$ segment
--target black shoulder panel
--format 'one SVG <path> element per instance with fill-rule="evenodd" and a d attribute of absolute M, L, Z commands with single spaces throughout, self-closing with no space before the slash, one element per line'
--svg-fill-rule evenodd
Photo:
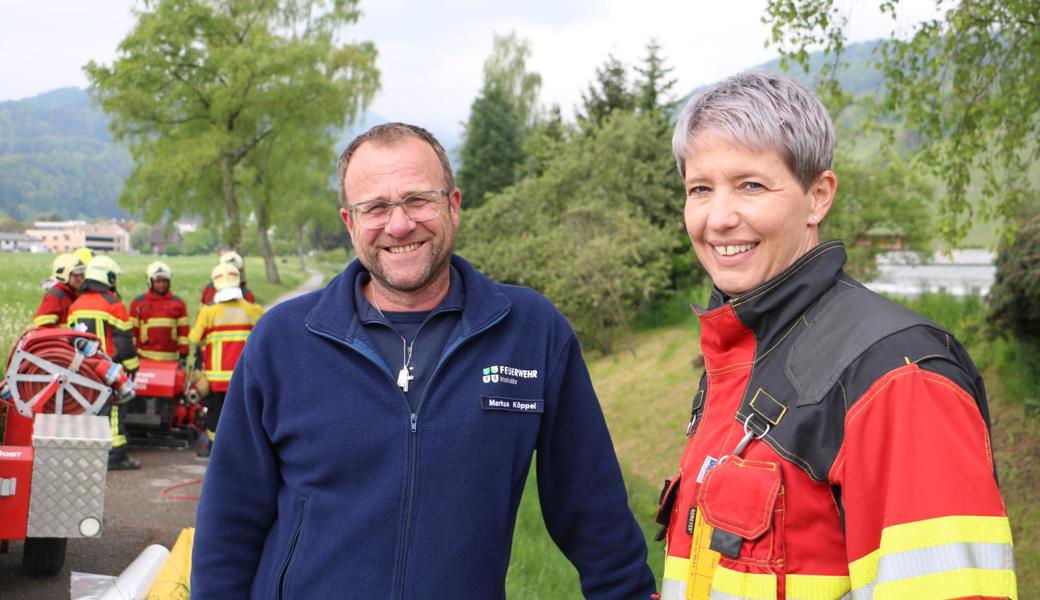
<path fill-rule="evenodd" d="M 136 302 L 142 302 L 146 300 L 146 293 L 142 293 L 134 298 L 135 303 Z"/>
<path fill-rule="evenodd" d="M 915 326 L 928 326 L 946 332 L 941 327 L 914 312 L 867 289 L 839 284 L 828 291 L 806 316 L 808 325 L 804 333 L 795 340 L 787 357 L 785 375 L 797 392 L 797 405 L 802 406 L 819 403 L 849 366 L 868 349 L 886 337 Z"/>

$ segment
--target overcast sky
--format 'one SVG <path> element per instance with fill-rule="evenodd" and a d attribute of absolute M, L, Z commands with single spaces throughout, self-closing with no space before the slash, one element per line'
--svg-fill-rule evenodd
<path fill-rule="evenodd" d="M 383 88 L 369 110 L 387 118 L 421 124 L 444 136 L 456 136 L 481 83 L 481 69 L 495 33 L 516 32 L 530 41 L 534 52 L 528 67 L 543 77 L 542 104 L 559 103 L 565 115 L 570 115 L 595 71 L 610 52 L 629 65 L 638 62 L 650 37 L 657 39 L 677 81 L 678 94 L 775 57 L 775 50 L 765 47 L 769 29 L 760 22 L 766 0 L 361 0 L 362 20 L 347 32 L 348 39 L 373 41 L 378 49 Z M 132 0 L 0 0 L 0 101 L 25 98 L 64 86 L 87 87 L 81 67 L 90 59 L 109 64 L 115 57 L 117 44 L 133 25 Z M 850 18 L 850 38 L 856 42 L 906 30 L 936 12 L 934 0 L 904 0 L 898 21 L 879 13 L 876 0 L 844 0 L 842 8 Z"/>

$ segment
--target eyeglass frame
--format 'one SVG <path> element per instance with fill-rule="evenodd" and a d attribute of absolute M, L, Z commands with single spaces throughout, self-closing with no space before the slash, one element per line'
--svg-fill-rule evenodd
<path fill-rule="evenodd" d="M 385 228 L 389 223 L 393 215 L 393 208 L 400 207 L 404 213 L 412 222 L 417 223 L 433 220 L 436 216 L 440 216 L 439 207 L 438 205 L 437 215 L 426 219 L 418 220 L 413 217 L 406 207 L 408 202 L 422 196 L 431 195 L 436 195 L 435 199 L 428 201 L 435 204 L 443 197 L 449 197 L 454 190 L 452 189 L 443 189 L 439 190 L 432 190 L 413 193 L 400 200 L 392 201 L 379 199 L 363 202 L 353 205 L 347 205 L 346 208 L 352 219 L 357 221 L 359 226 L 365 229 L 376 230 Z M 385 205 L 388 211 L 387 216 L 387 222 L 380 226 L 376 227 L 368 227 L 364 225 L 358 217 L 358 210 L 366 206 L 377 205 L 378 204 Z"/>

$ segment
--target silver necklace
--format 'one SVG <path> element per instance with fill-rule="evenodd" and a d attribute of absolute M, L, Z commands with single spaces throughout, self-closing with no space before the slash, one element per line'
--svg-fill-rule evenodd
<path fill-rule="evenodd" d="M 411 374 L 415 367 L 411 365 L 415 340 L 414 337 L 411 343 L 407 343 L 404 337 L 398 334 L 402 342 L 403 363 L 397 377 L 397 385 L 401 388 L 403 392 L 408 393 L 409 381 L 414 380 L 415 376 Z M 372 304 L 384 320 L 389 324 L 389 321 L 379 306 L 374 289 L 372 291 Z M 391 327 L 391 331 L 396 331 Z"/>

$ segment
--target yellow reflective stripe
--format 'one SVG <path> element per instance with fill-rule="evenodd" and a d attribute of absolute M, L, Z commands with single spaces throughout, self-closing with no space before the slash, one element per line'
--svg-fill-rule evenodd
<path fill-rule="evenodd" d="M 133 327 L 140 327 L 141 323 L 140 319 L 139 319 L 135 317 L 130 317 L 130 322 Z"/>
<path fill-rule="evenodd" d="M 116 329 L 123 331 L 129 331 L 132 329 L 132 325 L 127 321 L 122 320 L 110 315 L 109 314 L 108 322 Z"/>
<path fill-rule="evenodd" d="M 856 589 L 872 583 L 877 575 L 878 565 L 883 556 L 915 550 L 926 547 L 952 543 L 994 543 L 1011 544 L 1011 533 L 1007 517 L 981 516 L 948 516 L 886 527 L 883 531 L 879 549 L 849 564 L 851 587 Z"/>
<path fill-rule="evenodd" d="M 183 316 L 177 319 L 177 325 L 180 326 L 185 326 L 189 325 L 189 321 L 187 317 L 188 316 Z"/>
<path fill-rule="evenodd" d="M 127 441 L 126 436 L 119 433 L 118 422 L 119 406 L 112 405 L 110 413 L 110 431 L 112 438 L 112 447 L 115 448 L 127 445 Z"/>
<path fill-rule="evenodd" d="M 776 600 L 777 594 L 777 580 L 775 574 L 761 574 L 745 573 L 731 570 L 720 565 L 716 568 L 712 582 L 712 599 L 727 600 Z"/>
<path fill-rule="evenodd" d="M 188 337 L 180 336 L 178 338 L 177 336 L 177 341 L 178 345 L 188 345 L 189 341 L 190 341 Z"/>
<path fill-rule="evenodd" d="M 690 559 L 673 556 L 666 556 L 664 566 L 664 573 L 663 577 L 666 579 L 685 580 Z"/>
<path fill-rule="evenodd" d="M 225 382 L 230 381 L 231 376 L 234 371 L 210 371 L 206 370 L 205 374 L 208 380 L 212 381 L 220 381 Z"/>
<path fill-rule="evenodd" d="M 846 596 L 850 591 L 850 579 L 846 576 L 827 576 L 819 575 L 787 574 L 786 579 L 786 588 L 787 600 L 838 600 Z"/>
<path fill-rule="evenodd" d="M 249 334 L 249 331 L 222 331 L 220 332 L 214 332 L 207 335 L 207 342 L 210 343 L 237 342 L 245 342 Z"/>
<path fill-rule="evenodd" d="M 972 596 L 994 597 L 1001 598 L 1008 597 L 1012 600 L 1017 600 L 1015 571 L 1008 570 L 962 569 L 937 573 L 879 584 L 874 587 L 873 600 L 900 600 L 911 598 L 918 600 L 942 599 Z"/>
<path fill-rule="evenodd" d="M 180 356 L 178 352 L 172 352 L 156 351 L 144 349 L 140 349 L 138 352 L 140 356 L 147 359 L 165 361 L 177 360 Z"/>
<path fill-rule="evenodd" d="M 125 370 L 130 371 L 138 369 L 140 365 L 138 357 L 137 356 L 120 361 Z"/>
<path fill-rule="evenodd" d="M 34 326 L 40 327 L 48 325 L 57 324 L 58 322 L 58 316 L 53 314 L 46 314 L 35 317 L 32 322 Z"/>

